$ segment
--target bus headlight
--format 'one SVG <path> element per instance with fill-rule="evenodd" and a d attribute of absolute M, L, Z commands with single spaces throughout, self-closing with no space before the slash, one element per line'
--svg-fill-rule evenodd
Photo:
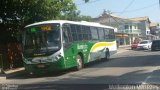
<path fill-rule="evenodd" d="M 60 54 L 54 57 L 56 58 L 53 58 L 57 61 L 63 56 Z"/>
<path fill-rule="evenodd" d="M 63 56 L 61 54 L 57 54 L 59 55 L 49 57 L 48 56 L 47 61 L 53 61 L 51 62 L 57 61 Z"/>

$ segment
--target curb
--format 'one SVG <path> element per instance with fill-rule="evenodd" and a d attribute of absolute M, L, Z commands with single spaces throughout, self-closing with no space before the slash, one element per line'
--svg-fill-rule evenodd
<path fill-rule="evenodd" d="M 123 46 L 119 46 L 119 48 L 126 48 L 131 46 L 129 45 L 121 45 Z"/>
<path fill-rule="evenodd" d="M 122 46 L 117 49 L 117 53 L 122 53 L 128 51 L 129 48 L 130 50 L 130 45 L 124 45 L 126 46 Z"/>
<path fill-rule="evenodd" d="M 6 75 L 4 74 L 0 74 L 0 80 L 6 80 Z"/>
<path fill-rule="evenodd" d="M 4 74 L 0 74 L 0 81 L 2 78 L 2 80 L 12 77 L 23 74 L 25 71 L 26 70 L 22 67 L 23 68 L 19 68 L 12 70 L 4 71 Z"/>

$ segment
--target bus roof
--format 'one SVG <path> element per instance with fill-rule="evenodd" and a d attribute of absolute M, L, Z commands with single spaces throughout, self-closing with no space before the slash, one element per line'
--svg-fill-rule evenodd
<path fill-rule="evenodd" d="M 49 21 L 38 22 L 36 23 L 30 24 L 26 26 L 25 27 L 25 28 L 28 27 L 36 25 L 44 24 L 55 23 L 61 23 L 59 24 L 67 23 L 81 25 L 91 26 L 102 27 L 115 29 L 113 27 L 104 25 L 97 23 L 93 22 L 81 21 L 75 21 L 61 20 L 51 20 Z"/>

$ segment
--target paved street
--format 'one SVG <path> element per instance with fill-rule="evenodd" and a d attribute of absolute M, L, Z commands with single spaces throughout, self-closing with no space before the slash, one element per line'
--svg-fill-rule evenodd
<path fill-rule="evenodd" d="M 22 74 L 18 76 L 8 78 L 7 80 L 0 81 L 1 83 L 20 84 L 25 84 L 24 86 L 24 88 L 26 84 L 35 84 L 39 85 L 38 88 L 42 87 L 44 88 L 48 88 L 55 84 L 160 84 L 160 51 L 150 52 L 152 51 L 146 50 L 134 50 L 124 49 L 126 50 L 122 50 L 115 55 L 114 55 L 110 61 L 104 61 L 98 62 L 91 64 L 87 65 L 85 68 L 80 71 L 67 70 L 62 73 L 60 73 L 55 75 L 53 74 L 48 76 L 32 77 L 25 74 Z M 45 84 L 49 84 L 51 86 L 43 85 Z"/>

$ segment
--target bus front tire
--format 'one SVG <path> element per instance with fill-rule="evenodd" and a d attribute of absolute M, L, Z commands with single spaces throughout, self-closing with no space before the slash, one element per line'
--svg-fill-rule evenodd
<path fill-rule="evenodd" d="M 77 65 L 76 68 L 77 71 L 82 69 L 83 67 L 83 61 L 81 56 L 79 55 L 77 55 L 76 57 L 76 61 Z"/>

